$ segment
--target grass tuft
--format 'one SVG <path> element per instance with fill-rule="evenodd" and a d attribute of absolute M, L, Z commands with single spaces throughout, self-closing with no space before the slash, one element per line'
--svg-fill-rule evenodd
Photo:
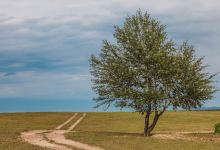
<path fill-rule="evenodd" d="M 219 134 L 220 134 L 220 123 L 219 123 L 215 125 L 215 128 L 214 133 Z"/>

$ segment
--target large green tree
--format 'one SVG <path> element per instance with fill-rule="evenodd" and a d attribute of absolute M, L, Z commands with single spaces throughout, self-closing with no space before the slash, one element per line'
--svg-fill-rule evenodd
<path fill-rule="evenodd" d="M 99 55 L 97 56 L 92 55 L 90 60 L 93 88 L 98 96 L 95 100 L 97 103 L 97 107 L 104 105 L 108 106 L 113 104 L 117 107 L 123 108 L 126 107 L 130 108 L 145 115 L 144 128 L 144 135 L 149 136 L 154 128 L 160 117 L 168 107 L 188 109 L 201 107 L 204 104 L 205 100 L 211 99 L 213 94 L 216 90 L 213 84 L 213 78 L 215 75 L 207 73 L 204 69 L 207 67 L 202 64 L 203 58 L 196 57 L 194 47 L 186 42 L 183 43 L 179 46 L 171 40 L 168 39 L 167 34 L 165 30 L 165 26 L 158 21 L 150 17 L 148 13 L 143 13 L 139 9 L 135 15 L 129 16 L 126 18 L 123 27 L 115 26 L 115 32 L 113 35 L 115 39 L 115 42 L 103 41 L 103 46 Z M 152 121 L 149 120 L 152 115 Z"/>

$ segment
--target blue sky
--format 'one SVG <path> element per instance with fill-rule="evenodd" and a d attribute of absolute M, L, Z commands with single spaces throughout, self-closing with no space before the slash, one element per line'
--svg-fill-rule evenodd
<path fill-rule="evenodd" d="M 124 19 L 127 15 L 132 14 L 139 8 L 150 13 L 155 18 L 159 19 L 162 23 L 167 25 L 167 31 L 170 38 L 179 43 L 186 40 L 193 44 L 197 50 L 198 56 L 205 56 L 205 63 L 209 65 L 208 71 L 212 73 L 219 72 L 220 57 L 220 2 L 217 0 L 156 0 L 89 0 L 85 1 L 77 0 L 0 0 L 0 111 L 66 111 L 93 111 L 94 102 L 91 101 L 95 95 L 91 89 L 88 58 L 92 54 L 97 54 L 101 47 L 102 40 L 105 39 L 112 41 L 113 25 L 122 25 Z M 220 106 L 220 94 L 216 93 L 213 101 L 209 101 L 205 106 Z M 220 83 L 216 83 L 216 87 L 220 87 Z M 219 74 L 215 80 L 220 79 Z"/>

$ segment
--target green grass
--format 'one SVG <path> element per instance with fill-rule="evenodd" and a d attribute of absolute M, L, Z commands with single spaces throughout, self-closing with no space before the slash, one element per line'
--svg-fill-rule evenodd
<path fill-rule="evenodd" d="M 215 131 L 213 131 L 217 134 L 220 134 L 220 123 L 219 123 L 215 125 Z"/>
<path fill-rule="evenodd" d="M 220 142 L 210 141 L 198 141 L 170 140 L 155 139 L 151 137 L 147 138 L 143 136 L 143 116 L 137 113 L 87 113 L 87 115 L 76 128 L 77 132 L 73 132 L 66 135 L 68 138 L 72 139 L 93 145 L 96 145 L 104 148 L 108 150 L 215 150 L 220 149 Z M 65 121 L 75 113 L 12 113 L 10 114 L 0 114 L 0 150 L 45 150 L 47 149 L 31 145 L 23 141 L 19 138 L 20 132 L 32 130 L 53 129 Z M 159 121 L 154 132 L 166 132 L 195 131 L 214 130 L 214 125 L 220 122 L 220 111 L 193 111 L 189 112 L 166 112 Z M 207 134 L 192 134 L 188 136 L 195 136 L 199 138 L 219 138 L 219 135 Z M 80 114 L 77 118 L 81 116 Z"/>
<path fill-rule="evenodd" d="M 142 133 L 143 131 L 143 117 L 137 113 L 88 113 L 86 117 L 75 130 L 79 131 L 75 133 L 68 133 L 66 137 L 72 139 L 93 145 L 96 145 L 104 148 L 108 150 L 148 150 L 154 149 L 159 150 L 213 150 L 220 149 L 220 142 L 206 141 L 195 141 L 173 140 L 168 140 L 156 139 L 151 137 L 149 138 L 143 137 Z M 220 122 L 220 111 L 192 111 L 190 112 L 166 112 L 159 121 L 156 127 L 155 132 L 162 132 L 167 131 L 171 132 L 190 131 L 206 131 L 213 130 L 215 124 Z"/>
<path fill-rule="evenodd" d="M 55 128 L 57 126 L 62 123 L 70 117 L 74 113 L 13 113 L 9 114 L 0 114 L 0 150 L 48 150 L 45 148 L 41 148 L 37 146 L 32 145 L 22 141 L 19 136 L 20 136 L 20 132 L 32 130 L 36 130 L 51 129 Z"/>

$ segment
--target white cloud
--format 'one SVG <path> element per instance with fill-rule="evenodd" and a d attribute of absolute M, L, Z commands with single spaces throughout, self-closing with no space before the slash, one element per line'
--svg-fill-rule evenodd
<path fill-rule="evenodd" d="M 85 1 L 79 0 L 39 0 L 35 1 L 25 0 L 0 0 L 0 56 L 6 53 L 9 63 L 8 68 L 22 68 L 31 64 L 21 63 L 24 59 L 37 60 L 33 68 L 24 68 L 29 71 L 19 70 L 15 70 L 15 74 L 12 73 L 5 77 L 5 73 L 0 73 L 0 80 L 4 80 L 4 84 L 0 84 L 0 95 L 7 96 L 43 95 L 52 96 L 63 95 L 71 97 L 75 94 L 81 93 L 81 95 L 87 95 L 84 93 L 91 93 L 89 78 L 88 74 L 88 58 L 91 53 L 98 53 L 102 39 L 112 39 L 113 25 L 120 25 L 128 14 L 133 14 L 139 8 L 150 13 L 154 17 L 162 21 L 162 23 L 167 25 L 167 30 L 171 38 L 179 42 L 185 40 L 189 40 L 196 48 L 199 55 L 206 56 L 205 62 L 210 65 L 210 72 L 219 72 L 219 66 L 220 62 L 219 57 L 220 53 L 219 49 L 220 31 L 220 0 L 131 0 L 89 0 Z M 55 65 L 55 70 L 41 70 L 42 64 L 46 63 L 54 59 L 59 60 L 50 62 Z M 10 62 L 15 57 L 16 61 Z M 68 67 L 74 71 L 67 70 Z M 9 80 L 11 83 L 6 84 Z M 39 70 L 35 70 L 37 66 Z M 59 70 L 56 69 L 60 66 Z"/>
<path fill-rule="evenodd" d="M 47 97 L 58 98 L 56 97 L 71 98 L 78 97 L 79 95 L 82 96 L 84 92 L 87 92 L 87 97 L 91 96 L 89 91 L 90 89 L 89 83 L 90 77 L 89 75 L 76 74 L 56 73 L 46 72 L 42 73 L 30 71 L 26 71 L 22 72 L 19 72 L 15 74 L 9 76 L 5 76 L 4 77 L 5 73 L 0 73 L 0 82 L 4 82 L 0 84 L 0 93 L 1 97 L 5 97 L 9 96 L 14 97 L 20 96 L 33 97 L 33 96 L 37 97 L 42 96 Z M 15 82 L 10 82 L 13 81 Z"/>

